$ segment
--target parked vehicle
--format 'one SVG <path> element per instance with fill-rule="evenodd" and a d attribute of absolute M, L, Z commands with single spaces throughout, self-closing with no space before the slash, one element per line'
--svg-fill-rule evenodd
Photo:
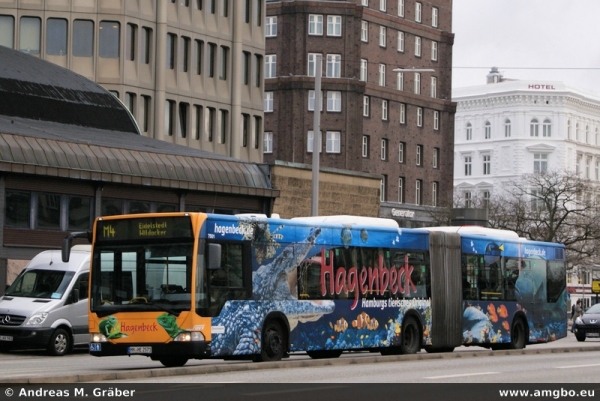
<path fill-rule="evenodd" d="M 581 342 L 584 341 L 588 337 L 600 338 L 600 304 L 595 304 L 586 310 L 583 315 L 577 318 L 573 324 L 574 326 L 574 332 L 577 340 Z"/>
<path fill-rule="evenodd" d="M 60 356 L 72 351 L 74 345 L 85 345 L 89 342 L 88 325 L 88 284 L 91 249 L 91 245 L 77 245 L 72 248 L 70 260 L 66 263 L 61 260 L 61 250 L 47 250 L 35 256 L 0 298 L 0 351 L 4 352 L 16 348 L 45 348 L 50 355 Z"/>

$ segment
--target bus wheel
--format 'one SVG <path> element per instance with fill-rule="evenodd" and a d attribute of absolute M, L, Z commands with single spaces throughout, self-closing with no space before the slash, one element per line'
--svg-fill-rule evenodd
<path fill-rule="evenodd" d="M 408 318 L 405 322 L 402 329 L 402 340 L 400 348 L 402 354 L 412 354 L 417 353 L 420 349 L 420 332 L 419 327 L 414 318 Z"/>
<path fill-rule="evenodd" d="M 341 356 L 342 352 L 341 350 L 321 350 L 319 351 L 307 351 L 307 355 L 311 358 L 316 359 L 337 358 Z"/>
<path fill-rule="evenodd" d="M 71 344 L 71 338 L 69 334 L 66 330 L 61 328 L 57 328 L 51 336 L 49 343 L 47 347 L 47 354 L 54 356 L 62 356 L 66 354 L 70 350 Z"/>
<path fill-rule="evenodd" d="M 577 341 L 582 342 L 586 340 L 586 335 L 583 333 L 576 333 L 575 336 L 577 340 Z"/>
<path fill-rule="evenodd" d="M 525 325 L 522 319 L 519 318 L 514 321 L 512 326 L 510 348 L 513 349 L 523 349 L 526 347 L 527 339 L 527 333 Z"/>
<path fill-rule="evenodd" d="M 180 367 L 186 364 L 188 360 L 188 358 L 183 356 L 170 356 L 166 357 L 163 357 L 159 358 L 159 362 L 166 367 Z"/>
<path fill-rule="evenodd" d="M 257 361 L 278 361 L 282 359 L 285 353 L 286 348 L 285 337 L 280 323 L 274 320 L 268 322 L 263 331 L 262 346 L 260 357 Z"/>

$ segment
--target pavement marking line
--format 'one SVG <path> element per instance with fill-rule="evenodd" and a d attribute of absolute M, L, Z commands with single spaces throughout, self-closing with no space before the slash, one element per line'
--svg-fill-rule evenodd
<path fill-rule="evenodd" d="M 438 376 L 424 377 L 424 379 L 439 379 L 450 378 L 465 377 L 483 375 L 499 374 L 501 372 L 481 372 L 477 373 L 463 374 L 448 375 Z"/>
<path fill-rule="evenodd" d="M 578 368 L 591 367 L 595 367 L 600 366 L 600 364 L 587 364 L 585 365 L 576 365 L 564 366 L 554 367 L 557 369 L 565 369 Z"/>

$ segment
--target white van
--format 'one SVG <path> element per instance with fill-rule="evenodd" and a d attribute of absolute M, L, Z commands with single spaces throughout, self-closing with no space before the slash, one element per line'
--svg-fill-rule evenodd
<path fill-rule="evenodd" d="M 69 263 L 62 263 L 61 250 L 50 250 L 42 252 L 34 257 L 0 298 L 0 351 L 7 351 L 14 348 L 45 348 L 50 355 L 61 356 L 71 351 L 74 345 L 84 345 L 89 343 L 88 324 L 88 284 L 91 249 L 91 245 L 76 245 L 71 250 Z"/>

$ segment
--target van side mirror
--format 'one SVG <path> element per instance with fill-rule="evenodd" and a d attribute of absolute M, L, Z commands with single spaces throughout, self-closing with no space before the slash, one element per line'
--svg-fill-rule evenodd
<path fill-rule="evenodd" d="M 208 263 L 207 270 L 215 270 L 220 268 L 221 264 L 221 245 L 217 244 L 210 243 L 208 246 Z"/>
<path fill-rule="evenodd" d="M 90 230 L 85 232 L 75 232 L 71 233 L 66 237 L 63 240 L 61 252 L 62 254 L 62 260 L 64 263 L 68 263 L 70 258 L 70 251 L 73 238 L 87 238 L 91 244 L 92 234 Z"/>

